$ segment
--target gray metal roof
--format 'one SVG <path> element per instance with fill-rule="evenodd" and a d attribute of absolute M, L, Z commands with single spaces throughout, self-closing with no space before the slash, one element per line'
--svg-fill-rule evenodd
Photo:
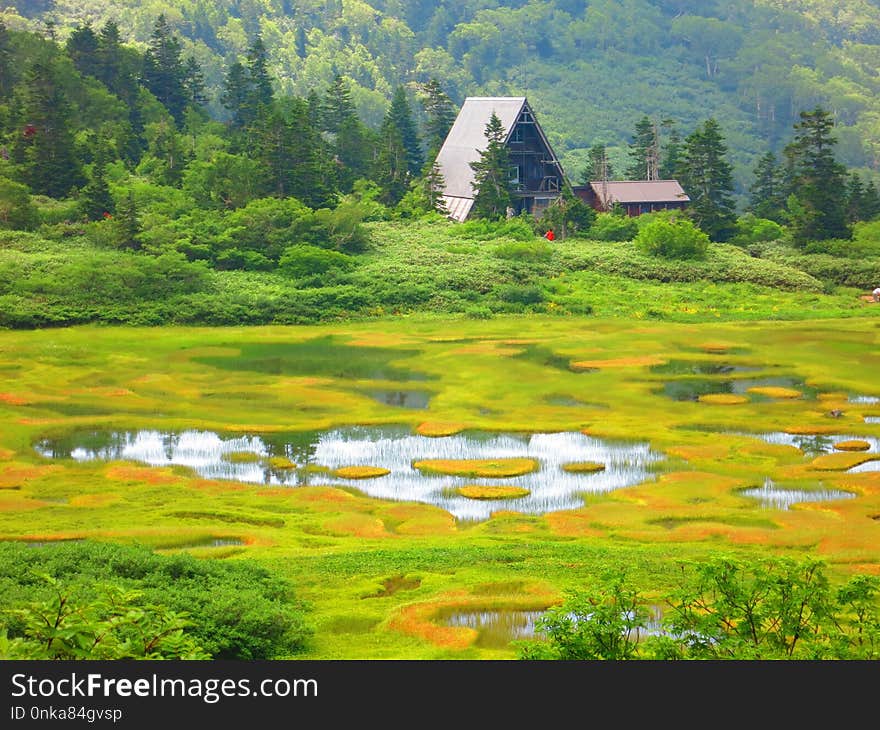
<path fill-rule="evenodd" d="M 616 202 L 622 204 L 632 203 L 689 202 L 690 199 L 676 180 L 654 180 L 650 181 L 610 181 L 606 183 L 602 181 L 594 181 L 589 184 L 592 190 L 604 204 Z M 608 201 L 604 198 L 606 188 Z"/>

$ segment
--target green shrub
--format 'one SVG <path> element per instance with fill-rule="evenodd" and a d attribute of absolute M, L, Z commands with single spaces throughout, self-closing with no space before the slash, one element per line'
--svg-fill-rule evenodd
<path fill-rule="evenodd" d="M 490 319 L 494 316 L 492 310 L 485 306 L 472 306 L 465 309 L 465 314 L 469 319 L 486 320 Z"/>
<path fill-rule="evenodd" d="M 285 249 L 279 262 L 279 271 L 292 278 L 301 278 L 316 275 L 322 275 L 332 271 L 348 271 L 354 268 L 355 260 L 350 256 L 338 251 L 324 249 L 302 244 L 292 246 Z"/>
<path fill-rule="evenodd" d="M 745 214 L 738 219 L 736 225 L 736 231 L 729 243 L 743 247 L 748 247 L 754 244 L 774 241 L 782 239 L 785 234 L 785 229 L 774 221 L 757 217 L 751 214 Z"/>
<path fill-rule="evenodd" d="M 617 242 L 630 241 L 636 236 L 639 227 L 637 219 L 609 213 L 599 213 L 589 229 L 589 237 L 596 240 Z"/>
<path fill-rule="evenodd" d="M 496 295 L 501 301 L 509 303 L 527 305 L 533 305 L 545 301 L 546 297 L 545 293 L 539 286 L 529 285 L 507 285 L 496 288 Z"/>
<path fill-rule="evenodd" d="M 22 184 L 15 182 L 4 177 L 0 177 L 0 228 L 8 228 L 22 230 L 27 230 L 35 228 L 38 222 L 38 213 L 36 207 L 33 205 L 28 187 Z"/>
<path fill-rule="evenodd" d="M 639 249 L 650 255 L 671 259 L 705 259 L 709 244 L 709 237 L 688 220 L 680 219 L 675 221 L 658 219 L 647 224 L 639 230 L 634 242 Z"/>
<path fill-rule="evenodd" d="M 492 254 L 497 258 L 514 261 L 535 262 L 547 262 L 553 257 L 553 249 L 546 241 L 540 240 L 532 240 L 528 242 L 522 241 L 506 242 L 498 245 L 492 250 Z"/>

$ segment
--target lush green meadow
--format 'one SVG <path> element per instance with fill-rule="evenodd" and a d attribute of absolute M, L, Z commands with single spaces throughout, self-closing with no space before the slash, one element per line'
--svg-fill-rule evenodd
<path fill-rule="evenodd" d="M 794 321 L 681 323 L 536 315 L 471 319 L 411 317 L 338 325 L 235 328 L 78 328 L 0 333 L 0 538 L 41 543 L 70 539 L 138 543 L 165 555 L 185 552 L 210 560 L 252 559 L 287 581 L 307 606 L 306 619 L 313 631 L 302 658 L 513 658 L 514 649 L 479 647 L 474 629 L 444 625 L 440 617 L 455 609 L 543 609 L 560 602 L 564 589 L 588 585 L 606 570 L 624 571 L 648 595 L 660 597 L 680 580 L 679 563 L 728 553 L 748 559 L 774 555 L 820 557 L 836 580 L 858 573 L 880 574 L 880 471 L 848 472 L 848 468 L 877 454 L 839 450 L 820 456 L 748 435 L 769 432 L 880 436 L 878 389 L 880 309 L 866 304 L 861 317 Z M 359 424 L 395 424 L 421 433 L 565 431 L 647 442 L 663 455 L 647 481 L 627 488 L 584 495 L 583 506 L 540 515 L 499 509 L 486 521 L 461 521 L 433 504 L 368 498 L 357 481 L 327 474 L 314 485 L 295 487 L 258 485 L 204 478 L 181 466 L 151 467 L 132 462 L 50 459 L 35 452 L 33 443 L 79 430 L 208 430 L 220 433 L 283 434 Z M 770 509 L 740 492 L 769 480 L 788 489 L 841 490 L 856 498 L 799 503 L 788 509 Z M 675 395 L 706 380 L 774 377 L 800 387 L 761 386 L 731 398 L 676 399 Z M 378 387 L 428 391 L 427 409 L 389 405 L 369 395 Z"/>

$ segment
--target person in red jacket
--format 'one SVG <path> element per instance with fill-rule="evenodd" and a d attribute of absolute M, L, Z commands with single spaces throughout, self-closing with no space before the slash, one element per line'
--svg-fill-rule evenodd
<path fill-rule="evenodd" d="M 545 238 L 550 241 L 551 241 L 555 240 L 555 236 L 552 230 L 548 230 L 546 234 L 545 233 Z"/>

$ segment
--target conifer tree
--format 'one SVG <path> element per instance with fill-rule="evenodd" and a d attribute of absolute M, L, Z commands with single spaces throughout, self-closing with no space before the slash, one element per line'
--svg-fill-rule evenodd
<path fill-rule="evenodd" d="M 853 172 L 847 177 L 846 188 L 846 219 L 848 223 L 853 223 L 864 219 L 864 186 L 860 177 L 857 173 Z"/>
<path fill-rule="evenodd" d="M 664 119 L 661 123 L 661 127 L 666 130 L 666 134 L 665 139 L 661 147 L 659 169 L 659 178 L 665 180 L 678 179 L 683 151 L 682 140 L 674 121 L 670 119 Z"/>
<path fill-rule="evenodd" d="M 117 238 L 116 242 L 119 247 L 134 250 L 140 250 L 141 244 L 138 235 L 141 231 L 141 225 L 133 193 L 130 189 L 117 208 L 116 226 Z"/>
<path fill-rule="evenodd" d="M 628 180 L 653 180 L 658 179 L 659 171 L 659 143 L 656 125 L 648 116 L 644 116 L 636 125 L 635 133 L 629 145 L 629 151 L 631 163 L 625 172 Z"/>
<path fill-rule="evenodd" d="M 221 97 L 221 103 L 230 113 L 232 128 L 239 130 L 244 129 L 252 120 L 249 116 L 249 86 L 247 72 L 244 65 L 238 61 L 234 61 L 228 68 Z"/>
<path fill-rule="evenodd" d="M 407 149 L 405 147 L 402 135 L 393 116 L 393 110 L 389 110 L 384 119 L 379 134 L 379 142 L 373 178 L 382 190 L 380 197 L 381 202 L 389 206 L 395 206 L 407 191 L 409 178 Z"/>
<path fill-rule="evenodd" d="M 476 218 L 497 219 L 504 217 L 507 209 L 512 203 L 512 191 L 509 179 L 509 154 L 504 144 L 506 135 L 499 117 L 493 112 L 485 129 L 485 135 L 488 143 L 486 149 L 480 152 L 480 159 L 469 164 L 474 172 L 474 180 L 471 184 L 474 191 L 474 201 L 471 214 Z"/>
<path fill-rule="evenodd" d="M 181 58 L 181 44 L 172 32 L 163 13 L 156 20 L 144 59 L 143 81 L 146 87 L 168 110 L 178 124 L 182 124 L 187 101 L 186 83 L 186 71 Z"/>
<path fill-rule="evenodd" d="M 421 85 L 421 103 L 427 118 L 425 129 L 425 138 L 430 158 L 437 157 L 436 156 L 454 122 L 456 114 L 452 100 L 444 91 L 436 79 L 430 79 L 429 81 Z"/>
<path fill-rule="evenodd" d="M 85 218 L 92 221 L 100 220 L 114 213 L 114 202 L 106 178 L 106 165 L 109 155 L 109 151 L 105 142 L 101 139 L 97 144 L 89 180 L 80 193 L 79 198 L 80 211 Z"/>
<path fill-rule="evenodd" d="M 783 223 L 786 196 L 784 174 L 776 156 L 772 151 L 768 151 L 758 161 L 753 172 L 754 181 L 749 189 L 750 197 L 747 210 L 758 217 Z"/>
<path fill-rule="evenodd" d="M 268 54 L 261 37 L 258 33 L 252 41 L 247 52 L 247 67 L 249 83 L 250 102 L 255 116 L 260 106 L 270 106 L 274 97 L 271 79 L 268 69 Z"/>
<path fill-rule="evenodd" d="M 802 244 L 810 240 L 819 241 L 834 238 L 850 238 L 852 234 L 846 220 L 846 206 L 845 167 L 836 161 L 834 155 L 835 138 L 832 133 L 834 124 L 831 113 L 817 106 L 813 111 L 800 113 L 800 121 L 794 125 L 795 138 L 786 148 L 786 154 L 791 158 L 793 171 L 792 190 L 797 205 L 790 207 L 791 226 L 795 242 Z"/>
<path fill-rule="evenodd" d="M 614 179 L 614 172 L 613 167 L 608 159 L 606 146 L 603 144 L 597 144 L 589 149 L 587 157 L 587 163 L 581 175 L 581 183 L 588 186 L 590 182 Z"/>
<path fill-rule="evenodd" d="M 11 95 L 13 86 L 12 63 L 12 52 L 8 30 L 5 24 L 0 19 L 0 101 Z"/>
<path fill-rule="evenodd" d="M 726 159 L 727 149 L 717 121 L 709 118 L 685 139 L 681 170 L 681 183 L 691 200 L 687 213 L 699 227 L 715 241 L 724 241 L 732 235 L 736 220 L 733 192 L 732 168 Z"/>
<path fill-rule="evenodd" d="M 184 88 L 188 105 L 198 107 L 207 104 L 207 98 L 205 94 L 205 80 L 204 75 L 199 65 L 194 56 L 191 55 L 187 57 L 184 66 Z"/>
<path fill-rule="evenodd" d="M 342 193 L 350 192 L 354 181 L 369 174 L 375 146 L 375 141 L 369 131 L 359 119 L 352 101 L 348 82 L 338 73 L 322 98 L 322 129 L 330 134 L 331 142 L 331 150 L 337 161 L 337 186 Z"/>
<path fill-rule="evenodd" d="M 411 176 L 417 176 L 425 162 L 416 126 L 404 87 L 401 85 L 396 88 L 394 93 L 389 111 L 389 116 L 399 134 L 406 153 L 407 168 Z"/>
<path fill-rule="evenodd" d="M 71 59 L 76 69 L 82 74 L 87 76 L 98 77 L 100 64 L 99 47 L 99 39 L 89 23 L 75 26 L 65 44 L 66 53 Z"/>
<path fill-rule="evenodd" d="M 64 198 L 74 187 L 82 184 L 83 179 L 80 161 L 77 156 L 70 118 L 70 106 L 52 67 L 39 61 L 33 64 L 25 74 L 19 93 L 18 104 L 20 111 L 20 133 L 16 136 L 13 148 L 13 157 L 22 167 L 24 181 L 35 194 L 42 194 L 56 198 Z"/>
<path fill-rule="evenodd" d="M 434 160 L 424 173 L 422 182 L 428 204 L 432 210 L 443 215 L 447 215 L 449 211 L 443 198 L 443 194 L 445 190 L 445 179 L 443 175 L 438 162 Z"/>
<path fill-rule="evenodd" d="M 872 178 L 865 187 L 862 202 L 862 220 L 869 221 L 880 215 L 880 194 Z"/>

